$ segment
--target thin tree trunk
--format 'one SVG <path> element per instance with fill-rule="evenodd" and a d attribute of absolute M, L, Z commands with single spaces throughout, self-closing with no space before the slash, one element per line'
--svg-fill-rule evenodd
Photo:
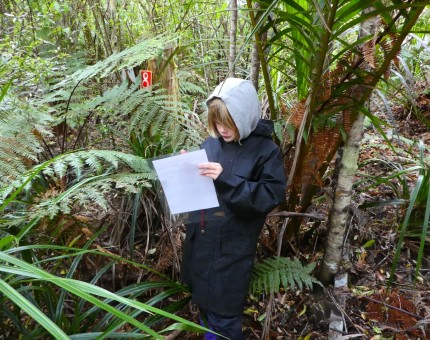
<path fill-rule="evenodd" d="M 263 75 L 265 84 L 266 92 L 268 99 L 270 110 L 271 119 L 274 120 L 276 119 L 275 105 L 274 101 L 274 97 L 271 86 L 270 80 L 270 76 L 268 70 L 267 63 L 264 57 L 264 54 L 262 44 L 261 36 L 257 30 L 255 33 L 255 44 L 257 49 L 258 55 L 260 58 L 261 68 Z M 256 18 L 252 4 L 250 0 L 246 0 L 249 11 L 250 21 L 251 19 L 252 28 L 255 28 L 257 24 Z"/>
<path fill-rule="evenodd" d="M 93 13 L 93 14 L 96 30 L 98 33 L 103 44 L 105 49 L 105 53 L 106 57 L 107 57 L 113 54 L 109 39 L 108 38 L 105 25 L 104 26 L 103 20 L 104 20 L 99 8 L 98 4 L 95 3 L 90 6 Z"/>
<path fill-rule="evenodd" d="M 343 245 L 352 193 L 352 188 L 357 169 L 357 165 L 359 154 L 359 150 L 363 133 L 363 129 L 364 115 L 360 113 L 358 117 L 353 124 L 349 133 L 348 138 L 343 153 L 340 168 L 334 203 L 332 209 L 329 223 L 330 227 L 324 259 L 321 268 L 319 280 L 324 284 L 330 283 L 338 271 L 342 255 Z"/>
<path fill-rule="evenodd" d="M 359 152 L 363 133 L 364 114 L 358 113 L 357 119 L 354 122 L 348 134 L 348 137 L 343 151 L 334 199 L 332 210 L 330 213 L 329 226 L 329 234 L 323 262 L 321 268 L 319 280 L 324 284 L 330 284 L 338 271 L 341 260 L 344 241 L 352 194 L 352 189 L 358 165 Z M 362 38 L 363 36 L 374 35 L 378 27 L 378 17 L 372 17 L 362 23 L 358 39 Z M 364 87 L 361 86 L 356 89 L 357 98 L 361 97 Z M 362 11 L 364 16 L 367 12 L 373 10 L 370 6 L 366 11 Z M 370 72 L 370 67 L 367 62 L 366 70 Z"/>
<path fill-rule="evenodd" d="M 256 42 L 254 42 L 253 47 L 251 54 L 251 62 L 250 79 L 257 91 L 258 91 L 258 83 L 261 65 L 259 53 L 258 46 Z M 255 5 L 255 9 L 259 9 L 259 5 L 257 2 Z M 257 21 L 259 16 L 257 13 L 256 17 Z"/>
<path fill-rule="evenodd" d="M 238 15 L 237 0 L 231 0 L 230 3 L 231 17 L 230 24 L 230 30 L 229 34 L 230 38 L 230 44 L 229 67 L 229 74 L 228 72 L 229 77 L 235 77 L 235 68 L 236 50 L 237 28 L 237 19 Z"/>
<path fill-rule="evenodd" d="M 258 52 L 258 48 L 256 43 L 254 43 L 252 52 L 251 57 L 251 66 L 250 79 L 252 82 L 257 91 L 258 91 L 258 82 L 260 70 L 260 60 Z"/>

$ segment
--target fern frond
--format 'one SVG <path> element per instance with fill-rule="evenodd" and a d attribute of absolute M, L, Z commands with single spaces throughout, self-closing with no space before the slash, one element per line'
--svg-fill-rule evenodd
<path fill-rule="evenodd" d="M 104 150 L 87 150 L 71 153 L 63 154 L 53 159 L 35 166 L 10 184 L 0 188 L 0 203 L 16 188 L 20 187 L 27 182 L 29 178 L 35 178 L 36 173 L 42 172 L 46 178 L 57 179 L 67 175 L 74 176 L 78 179 L 89 178 L 102 174 L 106 175 L 110 173 L 113 169 L 117 170 L 122 169 L 123 172 L 131 172 L 147 180 L 155 178 L 155 174 L 149 165 L 147 160 L 137 156 L 116 151 Z M 126 181 L 123 186 L 128 187 L 132 186 Z M 26 188 L 31 188 L 31 182 L 28 182 Z"/>
<path fill-rule="evenodd" d="M 150 173 L 151 171 L 146 160 L 140 157 L 133 155 L 117 151 L 105 150 L 87 150 L 85 151 L 78 151 L 73 153 L 65 154 L 57 159 L 53 164 L 52 167 L 57 176 L 61 177 L 66 174 L 65 169 L 67 169 L 68 173 L 78 176 L 83 172 L 98 174 L 106 172 L 109 167 L 112 167 L 117 170 L 121 165 L 127 167 L 134 172 L 143 172 Z M 44 170 L 49 172 L 49 169 Z"/>
<path fill-rule="evenodd" d="M 362 50 L 363 56 L 367 64 L 368 65 L 373 69 L 377 68 L 376 67 L 375 47 L 375 41 L 373 40 L 369 40 L 362 46 Z"/>
<path fill-rule="evenodd" d="M 296 103 L 291 109 L 291 113 L 289 118 L 288 119 L 287 123 L 293 125 L 295 129 L 298 129 L 303 119 L 306 107 L 305 100 L 301 100 L 301 101 Z"/>
<path fill-rule="evenodd" d="M 30 103 L 22 101 L 15 97 L 12 93 L 8 93 L 0 103 L 0 115 L 2 118 L 2 124 L 0 124 L 0 186 L 7 185 L 27 171 L 37 160 L 37 156 L 42 150 L 40 142 L 43 138 L 51 135 L 51 131 L 46 127 L 53 121 L 51 117 L 36 106 L 30 106 Z"/>
<path fill-rule="evenodd" d="M 250 287 L 250 292 L 253 293 L 265 291 L 266 293 L 279 291 L 281 284 L 285 290 L 298 288 L 302 290 L 306 288 L 312 289 L 314 284 L 322 285 L 318 280 L 311 275 L 311 274 L 315 267 L 315 263 L 311 263 L 305 266 L 303 266 L 297 258 L 291 259 L 283 257 L 273 257 L 267 259 L 260 263 L 255 264 L 252 273 Z"/>
<path fill-rule="evenodd" d="M 175 44 L 178 36 L 172 35 L 159 35 L 159 36 L 143 40 L 143 41 L 129 48 L 114 54 L 105 59 L 100 61 L 94 65 L 78 70 L 57 85 L 56 88 L 74 87 L 74 86 L 82 81 L 97 77 L 102 78 L 109 76 L 113 73 L 120 70 L 132 68 L 141 64 L 143 60 L 148 60 L 159 56 L 166 47 L 166 46 Z"/>
<path fill-rule="evenodd" d="M 191 74 L 189 71 L 179 70 L 178 70 L 177 74 L 177 78 L 180 79 L 179 86 L 179 90 L 182 96 L 183 95 L 191 95 L 195 96 L 199 94 L 204 96 L 207 94 L 205 90 L 201 87 L 197 85 L 190 81 L 188 79 L 192 77 L 193 80 L 195 80 L 196 75 Z"/>
<path fill-rule="evenodd" d="M 39 204 L 33 207 L 34 214 L 29 214 L 31 218 L 48 216 L 52 218 L 59 212 L 69 212 L 79 207 L 97 206 L 106 211 L 110 208 L 109 200 L 112 194 L 117 193 L 121 194 L 128 193 L 135 193 L 145 187 L 147 188 L 151 187 L 150 179 L 154 179 L 151 174 L 143 173 L 118 173 L 120 174 L 103 175 L 91 177 L 83 181 L 76 184 L 63 193 L 54 198 L 46 199 Z"/>

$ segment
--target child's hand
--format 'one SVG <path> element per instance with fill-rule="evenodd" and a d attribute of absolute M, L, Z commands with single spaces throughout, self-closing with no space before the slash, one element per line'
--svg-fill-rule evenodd
<path fill-rule="evenodd" d="M 205 163 L 199 164 L 198 168 L 200 169 L 200 174 L 211 178 L 214 180 L 216 180 L 223 170 L 221 164 L 213 162 L 207 162 L 209 163 Z"/>

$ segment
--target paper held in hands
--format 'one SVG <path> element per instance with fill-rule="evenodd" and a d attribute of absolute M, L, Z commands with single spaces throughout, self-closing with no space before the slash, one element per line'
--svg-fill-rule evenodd
<path fill-rule="evenodd" d="M 194 151 L 179 155 L 152 161 L 166 197 L 171 214 L 176 214 L 205 209 L 213 208 L 219 206 L 213 181 L 211 178 L 200 175 L 198 167 L 199 164 L 208 162 L 206 151 L 202 150 Z"/>

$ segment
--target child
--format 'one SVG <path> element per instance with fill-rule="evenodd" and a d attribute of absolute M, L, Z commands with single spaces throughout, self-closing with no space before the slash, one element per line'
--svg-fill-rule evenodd
<path fill-rule="evenodd" d="M 285 195 L 286 183 L 281 153 L 279 148 L 272 140 L 273 122 L 260 119 L 260 106 L 256 90 L 250 81 L 234 78 L 229 78 L 217 86 L 206 102 L 208 107 L 208 127 L 211 136 L 202 145 L 208 155 L 209 162 L 199 165 L 201 174 L 213 179 L 220 205 L 223 211 L 223 218 L 207 219 L 202 218 L 201 223 L 187 224 L 182 267 L 182 278 L 192 289 L 192 301 L 198 305 L 202 313 L 202 318 L 212 330 L 233 340 L 244 339 L 242 332 L 242 313 L 249 287 L 249 283 L 259 235 L 268 213 L 283 201 Z M 214 335 L 207 333 L 205 339 L 215 339 Z"/>

